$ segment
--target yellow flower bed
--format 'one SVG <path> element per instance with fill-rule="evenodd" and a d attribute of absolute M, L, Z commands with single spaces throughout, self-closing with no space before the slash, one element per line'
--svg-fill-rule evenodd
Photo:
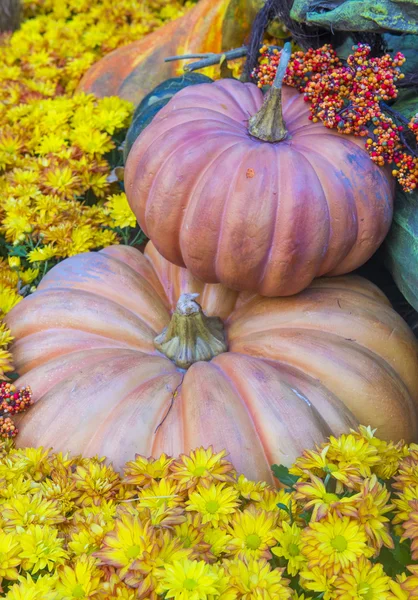
<path fill-rule="evenodd" d="M 175 459 L 164 455 L 154 460 L 137 455 L 119 475 L 101 458 L 70 457 L 40 448 L 15 449 L 9 440 L 0 449 L 0 578 L 3 597 L 9 600 L 69 600 L 87 598 L 94 600 L 122 600 L 172 598 L 176 600 L 304 600 L 311 598 L 330 600 L 417 600 L 418 592 L 418 445 L 391 444 L 379 440 L 369 428 L 360 427 L 359 431 L 330 440 L 314 451 L 306 451 L 289 471 L 283 467 L 272 468 L 285 486 L 279 490 L 236 474 L 232 464 L 225 459 L 225 452 L 200 449 Z"/>
<path fill-rule="evenodd" d="M 40 279 L 57 261 L 77 253 L 100 248 L 121 241 L 133 243 L 136 221 L 119 186 L 112 168 L 121 159 L 118 150 L 131 116 L 133 106 L 117 98 L 96 99 L 92 96 L 73 94 L 79 81 L 88 68 L 105 54 L 120 46 L 136 40 L 185 12 L 193 3 L 173 0 L 23 0 L 24 18 L 21 30 L 0 39 L 0 207 L 0 377 L 12 370 L 11 357 L 7 349 L 11 336 L 1 323 L 2 317 L 39 283 Z"/>

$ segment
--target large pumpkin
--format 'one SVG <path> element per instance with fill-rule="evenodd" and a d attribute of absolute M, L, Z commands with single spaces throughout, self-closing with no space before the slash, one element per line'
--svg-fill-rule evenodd
<path fill-rule="evenodd" d="M 289 465 L 305 447 L 311 447 L 331 433 L 337 435 L 360 423 L 377 427 L 380 438 L 417 440 L 418 365 L 416 340 L 402 319 L 393 311 L 384 295 L 369 281 L 355 277 L 316 280 L 307 290 L 291 298 L 267 298 L 198 282 L 186 270 L 170 265 L 149 243 L 144 255 L 130 247 L 111 247 L 98 253 L 77 254 L 56 266 L 43 279 L 37 291 L 17 305 L 5 319 L 16 339 L 12 349 L 20 377 L 16 386 L 31 385 L 35 404 L 20 420 L 18 444 L 108 456 L 119 468 L 136 453 L 155 456 L 163 452 L 175 455 L 201 445 L 227 449 L 238 470 L 253 478 L 271 480 L 269 465 L 277 461 Z M 192 294 L 197 293 L 206 316 L 200 310 Z"/>
<path fill-rule="evenodd" d="M 132 102 L 136 105 L 158 84 L 169 78 L 182 74 L 185 62 L 165 62 L 166 57 L 177 55 L 212 52 L 217 53 L 241 46 L 251 29 L 251 23 L 260 5 L 260 0 L 199 0 L 198 4 L 180 18 L 170 22 L 138 41 L 122 47 L 110 53 L 92 66 L 85 75 L 79 85 L 79 91 L 94 94 L 99 97 L 117 95 Z"/>
<path fill-rule="evenodd" d="M 139 136 L 131 149 L 125 171 L 125 187 L 129 202 L 141 227 L 165 258 L 177 265 L 187 267 L 195 277 L 209 283 L 219 282 L 233 289 L 254 291 L 267 296 L 292 295 L 305 288 L 316 277 L 323 275 L 340 275 L 353 270 L 368 260 L 384 239 L 392 219 L 393 183 L 389 172 L 376 166 L 364 150 L 364 139 L 344 136 L 308 120 L 309 110 L 301 95 L 292 88 L 283 87 L 283 99 L 274 87 L 263 105 L 263 94 L 256 85 L 229 79 L 190 87 L 177 93 Z M 280 120 L 281 104 L 283 109 L 284 129 Z"/>

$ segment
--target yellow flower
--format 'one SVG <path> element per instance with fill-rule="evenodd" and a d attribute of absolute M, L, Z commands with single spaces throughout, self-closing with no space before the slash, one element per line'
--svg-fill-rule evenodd
<path fill-rule="evenodd" d="M 220 532 L 220 529 L 212 530 L 202 525 L 202 521 L 200 515 L 197 514 L 193 515 L 189 513 L 188 516 L 188 520 L 182 523 L 175 525 L 173 529 L 175 538 L 181 541 L 183 547 L 192 549 L 192 559 L 198 559 L 209 558 L 209 553 L 212 545 L 204 539 L 205 531 L 211 531 Z"/>
<path fill-rule="evenodd" d="M 0 583 L 2 578 L 10 580 L 16 580 L 18 577 L 18 570 L 17 568 L 21 562 L 19 555 L 21 551 L 21 547 L 18 539 L 16 535 L 5 533 L 4 531 L 0 531 Z"/>
<path fill-rule="evenodd" d="M 20 474 L 24 473 L 36 482 L 43 480 L 45 476 L 49 475 L 51 472 L 51 468 L 49 450 L 45 450 L 43 447 L 33 448 L 24 448 L 16 449 L 8 456 L 13 465 L 13 469 Z"/>
<path fill-rule="evenodd" d="M 146 458 L 136 453 L 134 461 L 127 462 L 124 469 L 124 483 L 144 487 L 148 486 L 152 482 L 167 477 L 170 465 L 174 460 L 163 453 L 158 459 Z"/>
<path fill-rule="evenodd" d="M 51 572 L 57 565 L 63 564 L 68 555 L 63 549 L 63 540 L 58 537 L 58 529 L 49 526 L 31 525 L 25 530 L 22 528 L 18 527 L 17 532 L 19 536 L 19 540 L 22 550 L 19 556 L 22 560 L 22 567 L 26 570 L 34 574 L 41 570 L 46 569 Z"/>
<path fill-rule="evenodd" d="M 393 549 L 394 543 L 389 530 L 389 519 L 385 515 L 394 508 L 394 504 L 389 504 L 390 496 L 389 490 L 383 485 L 379 483 L 375 474 L 371 478 L 364 480 L 359 493 L 351 498 L 352 503 L 347 507 L 348 513 L 345 512 L 346 507 L 342 505 L 341 513 L 354 518 L 364 527 L 369 543 L 375 550 L 377 555 L 383 545 Z"/>
<path fill-rule="evenodd" d="M 44 499 L 40 493 L 33 495 L 24 495 L 14 497 L 12 501 L 5 504 L 1 507 L 1 513 L 4 523 L 4 530 L 12 532 L 18 527 L 26 528 L 30 525 L 55 525 L 64 521 L 65 517 L 60 514 L 60 507 L 56 501 Z"/>
<path fill-rule="evenodd" d="M 409 515 L 409 519 L 403 523 L 403 527 L 404 531 L 402 539 L 410 539 L 411 543 L 412 559 L 417 561 L 418 557 L 418 498 L 410 502 L 411 509 L 412 509 Z"/>
<path fill-rule="evenodd" d="M 241 559 L 260 558 L 271 559 L 270 547 L 274 546 L 276 542 L 275 536 L 278 532 L 277 523 L 277 514 L 271 513 L 251 507 L 251 508 L 235 514 L 227 528 L 232 537 L 227 549 L 229 554 L 237 556 Z"/>
<path fill-rule="evenodd" d="M 407 447 L 402 440 L 395 444 L 392 442 L 386 442 L 375 437 L 375 431 L 371 427 L 367 427 L 360 425 L 358 432 L 351 430 L 354 436 L 363 437 L 372 445 L 376 446 L 380 459 L 380 461 L 372 468 L 373 472 L 381 479 L 387 480 L 392 478 L 398 469 L 400 463 L 407 453 Z"/>
<path fill-rule="evenodd" d="M 402 491 L 404 488 L 418 486 L 418 446 L 412 443 L 408 455 L 400 463 L 398 472 L 395 478 L 395 481 L 393 485 L 394 489 Z"/>
<path fill-rule="evenodd" d="M 103 573 L 97 566 L 97 562 L 94 558 L 83 555 L 70 565 L 64 565 L 58 570 L 59 580 L 56 586 L 56 591 L 64 598 L 69 600 L 93 598 L 97 598 L 98 592 L 100 588 L 100 583 Z"/>
<path fill-rule="evenodd" d="M 340 600 L 387 600 L 391 597 L 390 590 L 390 579 L 384 572 L 381 563 L 373 564 L 364 557 L 360 557 L 359 561 L 351 566 L 350 570 L 346 572 L 342 572 L 335 582 L 335 595 Z"/>
<path fill-rule="evenodd" d="M 372 473 L 370 469 L 374 467 L 379 463 L 380 458 L 376 447 L 363 438 L 357 438 L 352 434 L 347 435 L 341 435 L 338 439 L 330 435 L 328 457 L 332 462 L 339 463 L 350 463 L 358 466 L 360 474 L 364 477 L 370 477 Z"/>
<path fill-rule="evenodd" d="M 76 485 L 76 489 L 80 494 L 77 503 L 82 506 L 99 505 L 104 500 L 108 500 L 116 497 L 120 489 L 121 483 L 120 476 L 114 470 L 112 466 L 106 465 L 99 461 L 92 460 L 85 466 L 79 465 L 76 470 L 73 477 Z"/>
<path fill-rule="evenodd" d="M 114 148 L 114 143 L 111 138 L 107 133 L 92 129 L 90 124 L 86 124 L 78 127 L 73 131 L 72 136 L 73 143 L 86 153 L 94 155 L 97 154 L 105 154 Z"/>
<path fill-rule="evenodd" d="M 303 588 L 308 591 L 312 591 L 322 596 L 326 600 L 332 600 L 336 597 L 334 596 L 335 588 L 335 584 L 337 577 L 336 575 L 327 575 L 321 567 L 313 567 L 312 569 L 303 571 L 300 574 L 300 583 Z"/>
<path fill-rule="evenodd" d="M 44 190 L 48 193 L 57 195 L 65 199 L 69 199 L 81 192 L 80 185 L 80 180 L 79 176 L 73 173 L 72 169 L 68 166 L 61 166 L 63 167 L 56 166 L 45 170 L 42 179 L 42 183 Z"/>
<path fill-rule="evenodd" d="M 144 553 L 151 551 L 156 542 L 155 534 L 149 523 L 141 522 L 139 518 L 127 513 L 121 513 L 115 522 L 114 529 L 105 535 L 102 545 L 99 551 L 95 553 L 95 556 L 100 559 L 100 563 L 104 565 L 110 565 L 118 568 L 118 572 L 121 578 L 124 578 L 138 557 Z"/>
<path fill-rule="evenodd" d="M 279 543 L 279 546 L 273 547 L 271 550 L 274 555 L 285 558 L 287 562 L 286 568 L 288 573 L 294 577 L 306 564 L 306 558 L 302 555 L 301 546 L 301 535 L 302 531 L 294 522 L 291 526 L 287 522 L 283 522 L 280 529 L 275 534 L 276 539 Z"/>
<path fill-rule="evenodd" d="M 26 577 L 20 576 L 19 578 L 19 582 L 10 587 L 7 593 L 4 597 L 7 600 L 57 600 L 57 595 L 55 589 L 55 584 L 58 576 L 55 573 L 50 575 L 48 574 L 33 578 L 27 573 Z"/>
<path fill-rule="evenodd" d="M 367 544 L 366 534 L 363 527 L 357 522 L 346 517 L 341 518 L 336 515 L 330 514 L 320 522 L 310 522 L 309 526 L 302 532 L 302 554 L 308 559 L 309 569 L 318 566 L 331 575 L 337 574 L 343 569 L 349 568 L 351 563 L 355 562 L 361 555 L 369 557 L 375 552 Z"/>
<path fill-rule="evenodd" d="M 180 492 L 178 483 L 167 479 L 161 479 L 160 481 L 154 482 L 148 487 L 138 492 L 138 508 L 144 507 L 153 510 L 163 507 L 174 507 L 179 506 L 183 503 L 184 497 Z"/>
<path fill-rule="evenodd" d="M 396 508 L 395 513 L 396 513 L 392 523 L 396 524 L 409 519 L 409 516 L 413 509 L 413 503 L 418 497 L 418 485 L 414 486 L 410 486 L 405 488 L 402 493 L 398 493 L 398 498 L 394 498 L 392 501 Z"/>
<path fill-rule="evenodd" d="M 188 455 L 183 454 L 169 466 L 173 478 L 177 480 L 182 484 L 188 487 L 194 486 L 198 483 L 205 484 L 216 481 L 226 482 L 234 481 L 236 475 L 232 464 L 225 459 L 226 451 L 222 451 L 215 454 L 211 445 L 207 450 L 201 447 L 192 452 Z"/>
<path fill-rule="evenodd" d="M 244 600 L 254 600 L 258 599 L 269 600 L 287 600 L 291 598 L 292 591 L 288 586 L 288 580 L 282 577 L 283 569 L 272 569 L 267 561 L 263 559 L 250 559 L 249 562 L 236 559 L 233 561 L 225 561 L 225 568 L 227 573 L 231 579 L 231 587 L 236 590 L 238 597 Z"/>
<path fill-rule="evenodd" d="M 176 561 L 171 565 L 164 565 L 157 590 L 159 594 L 164 594 L 167 599 L 172 598 L 175 600 L 206 600 L 209 595 L 219 596 L 219 586 L 220 580 L 218 571 L 203 561 L 198 561 L 184 560 L 182 561 Z"/>
<path fill-rule="evenodd" d="M 106 211 L 109 215 L 112 221 L 112 226 L 121 228 L 128 227 L 132 228 L 136 226 L 136 218 L 130 207 L 125 193 L 120 193 L 122 194 L 113 195 L 108 198 L 106 202 Z"/>
<path fill-rule="evenodd" d="M 328 514 L 331 509 L 339 511 L 340 507 L 343 509 L 345 504 L 353 504 L 353 497 L 344 498 L 340 498 L 334 493 L 328 492 L 323 481 L 311 473 L 310 477 L 311 481 L 303 481 L 295 484 L 295 500 L 303 502 L 304 509 L 308 511 L 313 508 L 311 520 L 316 521 L 321 519 Z"/>
<path fill-rule="evenodd" d="M 240 492 L 240 496 L 247 500 L 251 500 L 253 501 L 260 502 L 262 498 L 262 493 L 266 488 L 268 489 L 266 482 L 256 482 L 248 480 L 244 475 L 240 475 L 237 480 L 235 484 L 235 488 Z"/>
<path fill-rule="evenodd" d="M 213 528 L 209 526 L 204 531 L 204 541 L 210 545 L 210 550 L 213 555 L 218 558 L 222 555 L 228 553 L 227 548 L 232 539 L 232 537 L 228 532 L 223 529 L 217 528 Z"/>
<path fill-rule="evenodd" d="M 16 256 L 9 256 L 8 259 L 8 263 L 11 269 L 19 269 L 21 265 L 21 261 L 20 257 Z"/>
<path fill-rule="evenodd" d="M 49 243 L 48 245 L 42 246 L 30 251 L 27 256 L 30 263 L 38 262 L 47 261 L 55 257 L 57 253 L 55 249 Z"/>
<path fill-rule="evenodd" d="M 186 503 L 186 511 L 195 511 L 201 514 L 203 523 L 211 522 L 214 527 L 218 526 L 222 523 L 227 523 L 231 516 L 236 510 L 239 504 L 238 499 L 239 493 L 231 487 L 226 487 L 225 483 L 216 484 L 212 484 L 207 488 L 201 485 L 197 486 L 196 490 L 189 494 L 189 499 Z"/>

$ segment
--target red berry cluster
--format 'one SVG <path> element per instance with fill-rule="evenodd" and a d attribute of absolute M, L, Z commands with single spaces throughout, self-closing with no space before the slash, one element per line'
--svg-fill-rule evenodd
<path fill-rule="evenodd" d="M 304 94 L 304 100 L 310 103 L 310 119 L 314 122 L 321 121 L 327 128 L 335 128 L 340 133 L 367 137 L 366 148 L 376 165 L 394 164 L 393 174 L 407 192 L 415 189 L 418 183 L 418 159 L 415 153 L 409 146 L 405 146 L 404 132 L 405 128 L 403 124 L 397 124 L 388 113 L 389 108 L 385 103 L 396 99 L 397 93 L 396 82 L 403 77 L 399 69 L 406 60 L 400 52 L 393 57 L 388 54 L 375 58 L 370 56 L 370 46 L 360 44 L 353 47 L 353 53 L 343 65 L 330 45 L 326 45 L 319 49 L 293 53 L 286 72 L 284 83 L 297 89 Z M 259 87 L 273 83 L 280 57 L 279 49 L 263 46 L 260 51 L 260 64 L 252 74 Z M 418 142 L 418 115 L 405 127 L 414 133 Z"/>
<path fill-rule="evenodd" d="M 17 390 L 13 384 L 4 381 L 0 383 L 0 437 L 16 437 L 18 430 L 10 417 L 13 415 L 25 411 L 32 402 L 32 394 L 30 388 L 27 387 Z"/>

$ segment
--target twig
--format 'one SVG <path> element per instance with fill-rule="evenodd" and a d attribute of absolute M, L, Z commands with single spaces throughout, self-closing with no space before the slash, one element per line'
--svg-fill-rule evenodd
<path fill-rule="evenodd" d="M 221 53 L 204 53 L 173 56 L 165 58 L 165 62 L 170 62 L 191 59 L 196 58 L 201 59 L 184 66 L 184 71 L 189 72 L 205 68 L 206 67 L 215 65 L 220 63 L 223 57 L 227 61 L 232 60 L 246 56 L 248 50 L 246 46 L 234 49 Z"/>

